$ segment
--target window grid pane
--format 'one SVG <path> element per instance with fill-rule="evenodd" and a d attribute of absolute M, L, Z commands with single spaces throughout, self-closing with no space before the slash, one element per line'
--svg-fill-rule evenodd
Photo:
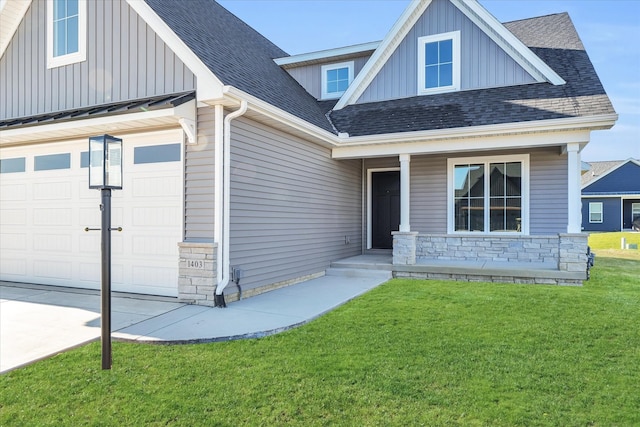
<path fill-rule="evenodd" d="M 425 89 L 453 86 L 453 39 L 444 40 L 425 44 Z"/>
<path fill-rule="evenodd" d="M 53 6 L 54 11 L 53 28 L 53 57 L 79 52 L 79 19 L 78 0 L 55 0 Z"/>
<path fill-rule="evenodd" d="M 349 80 L 349 70 L 347 66 L 342 68 L 328 70 L 326 75 L 327 93 L 335 93 L 344 92 L 348 88 Z"/>
<path fill-rule="evenodd" d="M 456 231 L 484 231 L 484 165 L 474 164 L 466 164 L 464 165 L 456 165 L 454 173 L 455 181 L 454 212 L 455 218 L 454 222 Z"/>
<path fill-rule="evenodd" d="M 488 232 L 522 232 L 522 162 L 505 162 L 503 163 L 473 164 L 454 165 L 454 220 L 454 231 L 485 231 L 485 224 L 488 224 Z M 485 194 L 485 184 L 488 188 L 488 194 Z M 485 167 L 489 173 L 485 174 Z"/>

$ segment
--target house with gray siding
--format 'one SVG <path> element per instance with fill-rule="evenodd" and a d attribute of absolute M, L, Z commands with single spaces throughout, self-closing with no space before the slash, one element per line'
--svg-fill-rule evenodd
<path fill-rule="evenodd" d="M 582 227 L 584 231 L 613 231 L 640 230 L 640 161 L 636 159 L 628 159 L 623 161 L 602 161 L 589 163 L 590 169 L 582 175 Z"/>
<path fill-rule="evenodd" d="M 385 259 L 372 267 L 391 270 L 397 276 L 579 285 L 586 277 L 586 235 L 581 232 L 580 195 L 581 151 L 589 141 L 591 131 L 611 128 L 618 119 L 567 13 L 560 13 L 501 24 L 476 0 L 412 0 L 382 41 L 290 56 L 213 0 L 65 0 L 0 1 L 0 252 L 0 280 L 98 289 L 100 281 L 99 234 L 83 231 L 99 225 L 98 193 L 88 189 L 87 156 L 89 136 L 109 134 L 123 139 L 124 187 L 113 195 L 113 225 L 124 230 L 113 234 L 113 290 L 171 296 L 196 304 L 218 305 L 321 275 L 331 267 L 369 267 L 367 255 Z"/>

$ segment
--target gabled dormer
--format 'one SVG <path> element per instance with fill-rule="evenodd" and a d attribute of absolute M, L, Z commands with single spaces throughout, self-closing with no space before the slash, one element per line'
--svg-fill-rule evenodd
<path fill-rule="evenodd" d="M 275 62 L 288 72 L 306 90 L 318 100 L 332 100 L 339 99 L 345 92 L 376 49 L 380 42 L 368 43 L 296 55 L 275 59 Z"/>
<path fill-rule="evenodd" d="M 556 85 L 565 84 L 564 80 L 500 23 L 475 0 L 418 0 L 411 3 L 375 51 L 335 106 L 336 110 L 352 104 L 383 101 L 418 96 L 425 96 L 442 93 L 546 82 Z"/>

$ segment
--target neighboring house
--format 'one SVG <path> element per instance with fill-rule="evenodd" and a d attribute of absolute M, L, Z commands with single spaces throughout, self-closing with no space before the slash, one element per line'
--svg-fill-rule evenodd
<path fill-rule="evenodd" d="M 582 227 L 584 231 L 607 231 L 640 230 L 640 161 L 635 158 L 622 161 L 611 161 L 591 162 L 589 171 L 582 175 Z"/>
<path fill-rule="evenodd" d="M 123 233 L 113 233 L 113 290 L 177 296 L 186 301 L 212 305 L 214 299 L 244 297 L 322 274 L 334 261 L 376 251 L 390 254 L 389 267 L 399 276 L 502 280 L 532 283 L 581 283 L 585 278 L 587 236 L 580 233 L 580 153 L 593 130 L 610 129 L 618 119 L 568 15 L 562 13 L 501 24 L 475 0 L 413 0 L 382 41 L 290 56 L 215 2 L 209 0 L 0 1 L 0 37 L 1 251 L 0 280 L 99 288 L 99 235 L 82 229 L 99 225 L 99 192 L 87 189 L 87 137 L 107 133 L 124 139 L 124 184 L 113 196 L 113 227 L 123 226 Z M 458 269 L 444 271 L 437 263 L 458 265 Z M 497 270 L 481 270 L 485 262 L 495 263 Z M 533 274 L 520 263 L 542 271 Z"/>

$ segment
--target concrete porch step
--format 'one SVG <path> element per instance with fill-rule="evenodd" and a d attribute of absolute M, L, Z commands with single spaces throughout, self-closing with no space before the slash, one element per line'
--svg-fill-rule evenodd
<path fill-rule="evenodd" d="M 382 280 L 388 280 L 392 278 L 392 272 L 390 271 L 372 269 L 340 267 L 334 267 L 332 263 L 332 267 L 326 270 L 325 274 L 328 276 L 333 276 L 349 278 L 378 278 Z"/>

